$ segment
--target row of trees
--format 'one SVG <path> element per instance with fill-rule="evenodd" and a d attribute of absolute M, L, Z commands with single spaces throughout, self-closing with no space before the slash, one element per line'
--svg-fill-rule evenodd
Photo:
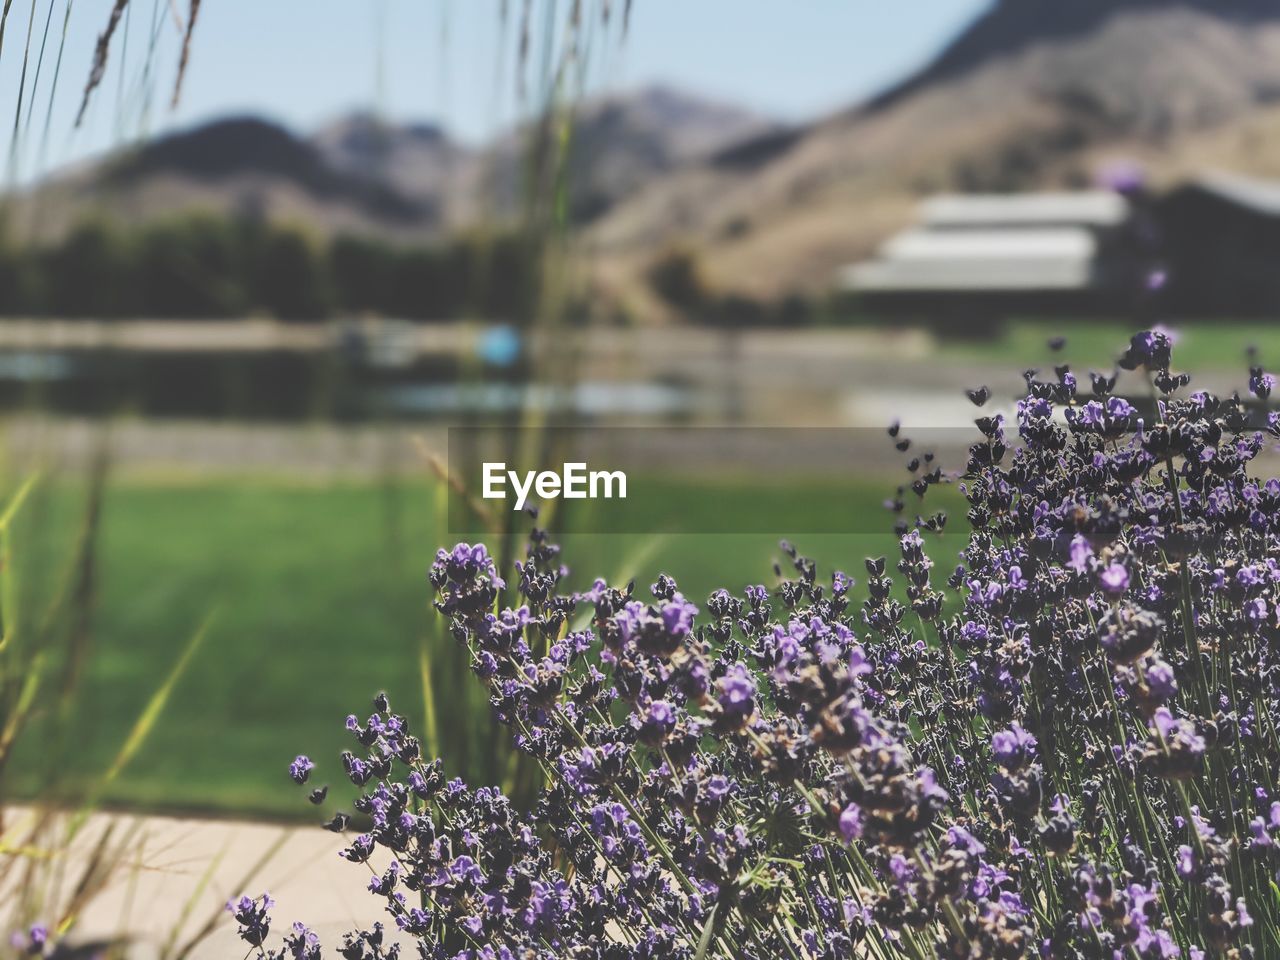
<path fill-rule="evenodd" d="M 682 316 L 708 325 L 739 328 L 769 326 L 793 327 L 813 324 L 817 319 L 814 303 L 798 295 L 790 295 L 774 301 L 763 301 L 732 293 L 724 294 L 716 292 L 706 281 L 695 252 L 687 249 L 674 248 L 657 257 L 649 266 L 646 276 L 650 288 L 670 307 Z"/>
<path fill-rule="evenodd" d="M 73 318 L 218 318 L 263 313 L 287 320 L 316 320 L 339 314 L 375 313 L 404 319 L 442 320 L 471 314 L 517 322 L 529 313 L 537 273 L 531 248 L 517 235 L 471 236 L 431 246 L 405 247 L 347 235 L 323 242 L 300 230 L 257 222 L 192 215 L 128 229 L 101 220 L 82 223 L 57 244 L 36 248 L 19 246 L 0 229 L 0 316 L 53 316 Z"/>

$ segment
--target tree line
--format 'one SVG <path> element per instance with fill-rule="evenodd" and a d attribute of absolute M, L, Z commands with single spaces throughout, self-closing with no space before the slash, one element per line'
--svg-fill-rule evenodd
<path fill-rule="evenodd" d="M 321 320 L 332 316 L 367 313 L 412 320 L 446 320 L 468 315 L 520 322 L 535 301 L 536 252 L 522 236 L 512 233 L 466 236 L 429 245 L 403 246 L 351 235 L 323 240 L 298 228 L 196 214 L 129 228 L 104 220 L 84 221 L 56 243 L 43 246 L 20 246 L 0 227 L 0 317 L 43 316 L 74 318 L 224 318 L 263 314 L 290 321 Z"/>

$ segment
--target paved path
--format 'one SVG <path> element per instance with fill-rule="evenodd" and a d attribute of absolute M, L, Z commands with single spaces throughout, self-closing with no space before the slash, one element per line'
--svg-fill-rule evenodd
<path fill-rule="evenodd" d="M 112 939 L 126 933 L 135 943 L 130 956 L 153 958 L 171 956 L 216 917 L 217 927 L 190 952 L 191 958 L 239 960 L 246 952 L 235 936 L 233 919 L 223 909 L 229 898 L 268 891 L 275 900 L 273 935 L 284 936 L 294 920 L 301 920 L 320 932 L 331 957 L 344 932 L 387 917 L 367 890 L 368 868 L 346 862 L 337 855 L 343 839 L 316 827 L 284 827 L 260 823 L 99 813 L 92 816 L 67 853 L 66 877 L 77 878 L 105 830 L 114 826 L 114 838 L 124 837 L 126 831 L 136 831 L 135 853 L 118 864 L 105 891 L 93 900 L 74 929 L 71 941 L 81 943 Z M 5 815 L 9 830 L 21 829 L 31 811 L 10 809 Z M 273 856 L 257 869 L 260 859 L 279 844 Z"/>

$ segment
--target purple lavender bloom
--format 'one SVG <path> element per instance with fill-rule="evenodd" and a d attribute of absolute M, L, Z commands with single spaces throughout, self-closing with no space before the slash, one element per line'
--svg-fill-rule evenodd
<path fill-rule="evenodd" d="M 1272 375 L 1265 372 L 1260 368 L 1254 368 L 1251 372 L 1249 383 L 1249 389 L 1257 397 L 1264 400 L 1270 397 L 1276 385 L 1276 378 Z"/>
<path fill-rule="evenodd" d="M 1131 160 L 1122 159 L 1109 162 L 1097 171 L 1096 180 L 1099 186 L 1125 196 L 1129 196 L 1139 193 L 1145 188 L 1147 181 L 1146 172 L 1140 164 Z"/>
<path fill-rule="evenodd" d="M 1069 552 L 1070 557 L 1067 565 L 1078 573 L 1082 574 L 1088 572 L 1090 560 L 1094 557 L 1094 552 L 1086 539 L 1081 534 L 1076 534 L 1070 543 Z"/>
<path fill-rule="evenodd" d="M 1111 563 L 1099 573 L 1099 583 L 1103 590 L 1109 597 L 1116 598 L 1122 596 L 1127 591 L 1130 579 L 1128 571 L 1124 565 L 1119 563 Z"/>
<path fill-rule="evenodd" d="M 20 953 L 29 956 L 39 956 L 44 954 L 49 941 L 49 930 L 47 926 L 38 923 L 31 926 L 25 931 L 19 930 L 14 932 L 9 939 L 12 947 Z"/>
<path fill-rule="evenodd" d="M 318 935 L 313 931 L 300 922 L 294 922 L 291 934 L 285 938 L 285 946 L 291 956 L 296 960 L 321 960 L 321 949 Z"/>
<path fill-rule="evenodd" d="M 1027 581 L 1023 574 L 1021 567 L 1015 564 L 1010 567 L 1008 573 L 1008 587 L 1012 590 L 1021 590 L 1027 588 Z"/>
<path fill-rule="evenodd" d="M 1174 670 L 1170 665 L 1156 657 L 1146 668 L 1145 675 L 1151 694 L 1158 702 L 1167 703 L 1177 692 L 1178 686 Z"/>
<path fill-rule="evenodd" d="M 305 784 L 309 778 L 310 772 L 314 769 L 315 765 L 309 758 L 304 755 L 299 755 L 289 765 L 289 775 L 294 782 L 300 785 Z"/>
<path fill-rule="evenodd" d="M 743 664 L 739 663 L 729 667 L 724 675 L 716 683 L 716 700 L 719 710 L 716 723 L 728 729 L 740 729 L 749 719 L 755 710 L 756 685 L 751 674 Z"/>
<path fill-rule="evenodd" d="M 1131 370 L 1142 368 L 1167 371 L 1171 360 L 1171 353 L 1174 342 L 1174 338 L 1169 331 L 1157 328 L 1138 333 L 1132 338 L 1128 350 L 1118 363 L 1122 368 Z"/>
<path fill-rule="evenodd" d="M 1156 775 L 1172 779 L 1187 779 L 1199 771 L 1206 749 L 1206 741 L 1190 720 L 1175 717 L 1167 707 L 1159 707 L 1154 713 L 1152 719 L 1152 738 L 1147 744 L 1143 759 Z"/>
<path fill-rule="evenodd" d="M 874 667 L 868 659 L 862 646 L 852 646 L 849 651 L 849 659 L 848 664 L 850 676 L 855 678 L 867 676 L 874 672 Z"/>
<path fill-rule="evenodd" d="M 671 704 L 662 700 L 650 702 L 645 709 L 639 722 L 639 734 L 641 741 L 651 745 L 659 745 L 674 731 L 676 724 L 676 713 Z"/>
<path fill-rule="evenodd" d="M 698 612 L 698 607 L 689 602 L 677 592 L 669 602 L 664 604 L 661 608 L 661 614 L 664 626 L 669 633 L 673 636 L 682 638 L 688 635 L 692 628 L 694 619 Z"/>
<path fill-rule="evenodd" d="M 722 775 L 714 775 L 707 782 L 707 794 L 717 803 L 722 802 L 734 793 L 734 786 L 730 780 Z"/>
<path fill-rule="evenodd" d="M 270 929 L 270 921 L 269 912 L 276 902 L 265 892 L 256 898 L 242 896 L 237 900 L 228 901 L 226 910 L 232 913 L 238 925 L 238 935 L 244 941 L 254 947 L 262 947 Z"/>
<path fill-rule="evenodd" d="M 1010 729 L 994 733 L 992 740 L 992 748 L 996 762 L 1008 772 L 1016 772 L 1026 766 L 1034 757 L 1037 742 L 1036 738 L 1022 727 L 1019 723 L 1015 722 Z"/>
<path fill-rule="evenodd" d="M 916 872 L 914 867 L 902 854 L 894 853 L 888 859 L 888 871 L 893 883 L 901 890 L 905 890 L 914 878 Z"/>
<path fill-rule="evenodd" d="M 964 851 L 971 856 L 980 856 L 986 853 L 986 846 L 976 839 L 969 830 L 960 826 L 953 826 L 948 829 L 947 836 L 949 844 L 953 847 Z M 991 869 L 988 865 L 985 870 L 988 874 L 985 880 L 988 890 L 999 884 L 1000 880 L 991 876 Z"/>
<path fill-rule="evenodd" d="M 862 836 L 863 826 L 863 818 L 861 810 L 857 804 L 849 803 L 840 815 L 838 824 L 840 833 L 847 844 Z"/>

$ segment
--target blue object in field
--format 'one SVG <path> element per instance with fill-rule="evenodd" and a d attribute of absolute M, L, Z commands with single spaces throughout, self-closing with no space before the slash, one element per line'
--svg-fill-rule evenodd
<path fill-rule="evenodd" d="M 520 357 L 522 346 L 520 334 L 513 326 L 503 324 L 490 327 L 483 332 L 477 346 L 477 353 L 480 359 L 492 366 L 506 367 L 511 365 Z"/>

